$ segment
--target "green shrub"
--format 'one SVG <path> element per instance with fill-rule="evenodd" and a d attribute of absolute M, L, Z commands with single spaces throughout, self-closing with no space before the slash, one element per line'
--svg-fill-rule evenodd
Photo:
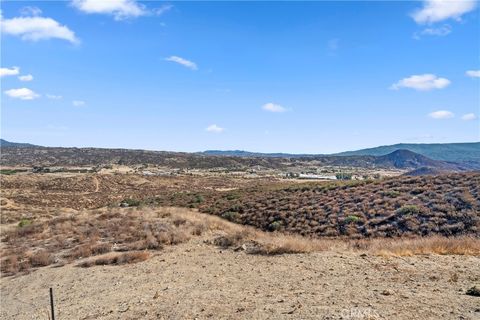
<path fill-rule="evenodd" d="M 352 178 L 352 174 L 350 173 L 338 173 L 334 176 L 336 176 L 336 179 L 341 180 L 351 180 Z"/>
<path fill-rule="evenodd" d="M 271 231 L 276 231 L 281 229 L 282 227 L 282 222 L 280 221 L 275 221 L 271 223 L 270 223 L 268 227 L 268 230 Z"/>
<path fill-rule="evenodd" d="M 240 198 L 239 197 L 239 195 L 235 193 L 229 193 L 224 197 L 228 200 L 232 200 Z"/>
<path fill-rule="evenodd" d="M 12 175 L 18 172 L 15 170 L 5 169 L 1 169 L 0 172 L 0 174 L 8 175 Z"/>
<path fill-rule="evenodd" d="M 387 191 L 382 194 L 385 196 L 386 196 L 394 198 L 398 197 L 400 194 L 400 192 L 399 191 L 391 190 L 392 191 Z"/>
<path fill-rule="evenodd" d="M 194 200 L 195 203 L 203 203 L 205 200 L 203 196 L 201 195 L 195 195 Z"/>
<path fill-rule="evenodd" d="M 18 228 L 19 227 L 21 228 L 29 225 L 33 222 L 31 220 L 23 218 L 23 220 L 22 218 L 18 224 Z"/>
<path fill-rule="evenodd" d="M 345 223 L 350 224 L 348 223 L 353 223 L 358 221 L 361 219 L 357 216 L 353 215 L 349 215 L 345 220 Z"/>
<path fill-rule="evenodd" d="M 231 211 L 227 211 L 220 216 L 225 219 L 233 222 L 236 221 L 239 217 L 239 213 L 237 212 Z"/>
<path fill-rule="evenodd" d="M 419 207 L 415 205 L 405 205 L 403 206 L 397 210 L 397 213 L 400 214 L 405 214 L 405 215 L 409 214 L 413 214 L 420 213 L 421 211 Z"/>
<path fill-rule="evenodd" d="M 138 200 L 129 198 L 128 199 L 124 199 L 120 204 L 120 206 L 125 207 L 129 207 L 138 206 L 142 203 Z"/>

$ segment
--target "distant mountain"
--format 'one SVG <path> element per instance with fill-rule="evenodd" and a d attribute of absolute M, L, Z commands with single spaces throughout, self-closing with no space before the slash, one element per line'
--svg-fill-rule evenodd
<path fill-rule="evenodd" d="M 258 153 L 243 151 L 225 151 L 213 150 L 197 153 L 189 153 L 158 151 L 119 149 L 93 148 L 61 148 L 43 147 L 25 143 L 16 143 L 0 140 L 2 150 L 1 165 L 46 166 L 53 166 L 119 164 L 129 165 L 152 164 L 175 168 L 245 168 L 258 167 L 288 170 L 293 167 L 312 166 L 335 166 L 369 168 L 392 168 L 412 170 L 422 168 L 432 168 L 442 171 L 452 171 L 475 170 L 480 169 L 480 154 L 478 159 L 468 158 L 469 160 L 462 162 L 458 162 L 438 160 L 404 149 L 397 149 L 384 155 L 307 155 L 280 153 Z M 463 154 L 461 159 L 466 159 L 467 155 Z M 473 145 L 480 146 L 479 142 Z M 459 151 L 457 157 L 461 157 Z"/>
<path fill-rule="evenodd" d="M 397 150 L 390 154 L 382 156 L 337 156 L 323 155 L 313 156 L 277 157 L 269 156 L 263 157 L 221 156 L 209 155 L 202 153 L 186 153 L 120 149 L 82 148 L 21 147 L 4 147 L 0 159 L 0 164 L 6 166 L 84 166 L 89 165 L 94 166 L 108 164 L 132 165 L 149 164 L 172 168 L 194 168 L 198 169 L 227 168 L 232 169 L 263 168 L 285 170 L 293 170 L 291 168 L 333 166 L 367 168 L 373 169 L 378 168 L 391 168 L 412 170 L 423 167 L 433 168 L 444 171 L 459 171 L 476 169 L 472 166 L 431 159 L 407 150 Z"/>
<path fill-rule="evenodd" d="M 313 156 L 317 156 L 319 155 L 305 154 L 301 154 L 279 153 L 268 153 L 252 152 L 241 150 L 207 150 L 199 153 L 200 154 L 212 156 L 219 156 L 242 157 L 268 157 L 289 158 L 293 158 Z"/>
<path fill-rule="evenodd" d="M 39 147 L 39 146 L 27 143 L 22 143 L 10 142 L 3 139 L 0 139 L 0 147 L 7 147 L 22 148 L 26 148 Z"/>
<path fill-rule="evenodd" d="M 438 170 L 448 170 L 455 171 L 464 169 L 460 164 L 438 160 L 434 160 L 422 155 L 408 150 L 400 149 L 386 155 L 380 156 L 376 156 L 374 162 L 377 166 L 390 167 L 401 169 L 416 168 L 414 169 L 423 168 L 434 168 Z"/>
<path fill-rule="evenodd" d="M 398 144 L 358 150 L 354 151 L 350 151 L 334 154 L 341 156 L 365 155 L 378 156 L 382 156 L 393 152 L 397 150 L 408 150 L 436 160 L 449 161 L 470 164 L 476 166 L 480 166 L 480 142 L 474 142 L 472 143 L 456 143 L 434 144 Z"/>

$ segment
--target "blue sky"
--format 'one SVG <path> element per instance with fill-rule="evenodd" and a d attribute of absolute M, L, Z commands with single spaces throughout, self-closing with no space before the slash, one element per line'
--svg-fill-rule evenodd
<path fill-rule="evenodd" d="M 417 143 L 480 141 L 480 16 L 478 3 L 474 1 L 361 2 L 175 2 L 119 0 L 109 1 L 76 0 L 71 2 L 66 1 L 2 2 L 1 68 L 1 134 L 4 139 L 50 146 L 76 146 L 113 147 L 181 151 L 197 151 L 209 149 L 238 149 L 267 152 L 327 153 L 402 142 Z"/>

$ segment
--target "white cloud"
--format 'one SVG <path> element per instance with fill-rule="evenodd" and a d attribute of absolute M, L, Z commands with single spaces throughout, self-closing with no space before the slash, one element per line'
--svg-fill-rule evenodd
<path fill-rule="evenodd" d="M 5 94 L 12 98 L 14 98 L 24 100 L 32 100 L 37 98 L 41 96 L 30 89 L 26 88 L 20 88 L 18 89 L 13 89 L 7 90 L 6 89 Z"/>
<path fill-rule="evenodd" d="M 183 58 L 176 56 L 171 56 L 167 58 L 164 60 L 177 63 L 191 69 L 192 70 L 198 70 L 197 64 L 193 62 Z"/>
<path fill-rule="evenodd" d="M 287 110 L 287 109 L 280 105 L 273 103 L 267 103 L 262 106 L 262 109 L 266 111 L 279 113 L 288 111 Z"/>
<path fill-rule="evenodd" d="M 23 75 L 18 77 L 18 78 L 20 81 L 24 81 L 26 82 L 31 81 L 33 80 L 33 76 L 30 74 L 26 75 Z"/>
<path fill-rule="evenodd" d="M 205 129 L 208 132 L 216 133 L 220 133 L 224 131 L 225 129 L 216 125 L 217 124 L 213 124 L 209 126 Z"/>
<path fill-rule="evenodd" d="M 480 70 L 470 70 L 466 71 L 466 76 L 471 77 L 475 77 L 479 78 L 480 76 Z"/>
<path fill-rule="evenodd" d="M 10 68 L 0 68 L 0 77 L 9 76 L 18 75 L 20 70 L 19 69 L 18 67 L 14 67 Z"/>
<path fill-rule="evenodd" d="M 450 25 L 443 25 L 445 26 L 437 27 L 432 27 L 426 28 L 420 32 L 415 33 L 413 36 L 414 39 L 418 40 L 423 36 L 435 36 L 439 37 L 441 36 L 445 36 L 451 33 L 452 29 Z"/>
<path fill-rule="evenodd" d="M 431 118 L 436 119 L 447 119 L 455 117 L 453 116 L 455 115 L 451 112 L 446 110 L 438 110 L 440 111 L 435 111 L 427 115 Z"/>
<path fill-rule="evenodd" d="M 475 9 L 476 5 L 476 0 L 425 0 L 422 8 L 417 10 L 410 15 L 418 24 L 428 24 L 437 22 L 449 19 L 461 20 L 461 16 Z"/>
<path fill-rule="evenodd" d="M 139 3 L 135 0 L 105 0 L 101 1 L 95 0 L 73 0 L 72 5 L 80 11 L 90 14 L 103 14 L 112 15 L 116 21 L 131 18 L 135 18 L 152 14 L 160 15 L 171 9 L 172 5 L 165 5 L 152 11 L 148 10 L 145 5 Z"/>
<path fill-rule="evenodd" d="M 165 4 L 160 7 L 155 9 L 153 9 L 154 14 L 159 16 L 169 11 L 173 8 L 173 5 L 169 4 Z"/>
<path fill-rule="evenodd" d="M 73 106 L 78 107 L 85 106 L 86 104 L 86 102 L 81 100 L 73 100 L 72 102 Z"/>
<path fill-rule="evenodd" d="M 49 99 L 55 100 L 59 100 L 62 99 L 62 96 L 60 95 L 46 94 L 46 97 Z"/>
<path fill-rule="evenodd" d="M 165 4 L 157 8 L 150 10 L 144 5 L 135 0 L 72 0 L 71 5 L 84 13 L 91 14 L 105 14 L 113 16 L 115 20 L 119 21 L 131 18 L 136 18 L 141 16 L 156 15 L 161 15 L 172 9 L 173 5 L 169 4 Z"/>
<path fill-rule="evenodd" d="M 39 16 L 42 14 L 42 10 L 40 8 L 32 6 L 26 6 L 20 9 L 20 14 L 23 16 Z"/>
<path fill-rule="evenodd" d="M 1 18 L 0 23 L 2 33 L 18 36 L 23 40 L 35 41 L 44 40 L 55 38 L 65 40 L 75 44 L 79 43 L 79 41 L 76 37 L 73 31 L 70 30 L 67 26 L 61 25 L 56 21 L 54 19 L 34 16 L 35 17 L 18 17 L 10 19 L 5 19 Z"/>
<path fill-rule="evenodd" d="M 407 78 L 401 80 L 391 86 L 390 89 L 397 90 L 401 88 L 409 88 L 414 89 L 420 91 L 428 91 L 434 89 L 442 89 L 446 87 L 451 83 L 448 79 L 444 78 L 440 78 L 433 74 L 425 74 L 421 75 L 413 75 Z"/>
<path fill-rule="evenodd" d="M 467 113 L 469 114 L 465 114 L 460 118 L 465 121 L 469 121 L 477 119 L 477 116 L 473 113 Z"/>

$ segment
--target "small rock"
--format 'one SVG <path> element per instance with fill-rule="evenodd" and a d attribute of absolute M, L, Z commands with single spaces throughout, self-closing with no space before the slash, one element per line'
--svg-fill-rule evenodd
<path fill-rule="evenodd" d="M 480 288 L 479 288 L 475 286 L 474 286 L 470 288 L 466 291 L 467 296 L 468 295 L 473 296 L 480 297 Z"/>
<path fill-rule="evenodd" d="M 393 294 L 393 292 L 389 290 L 383 290 L 382 293 L 382 295 L 388 296 Z"/>

